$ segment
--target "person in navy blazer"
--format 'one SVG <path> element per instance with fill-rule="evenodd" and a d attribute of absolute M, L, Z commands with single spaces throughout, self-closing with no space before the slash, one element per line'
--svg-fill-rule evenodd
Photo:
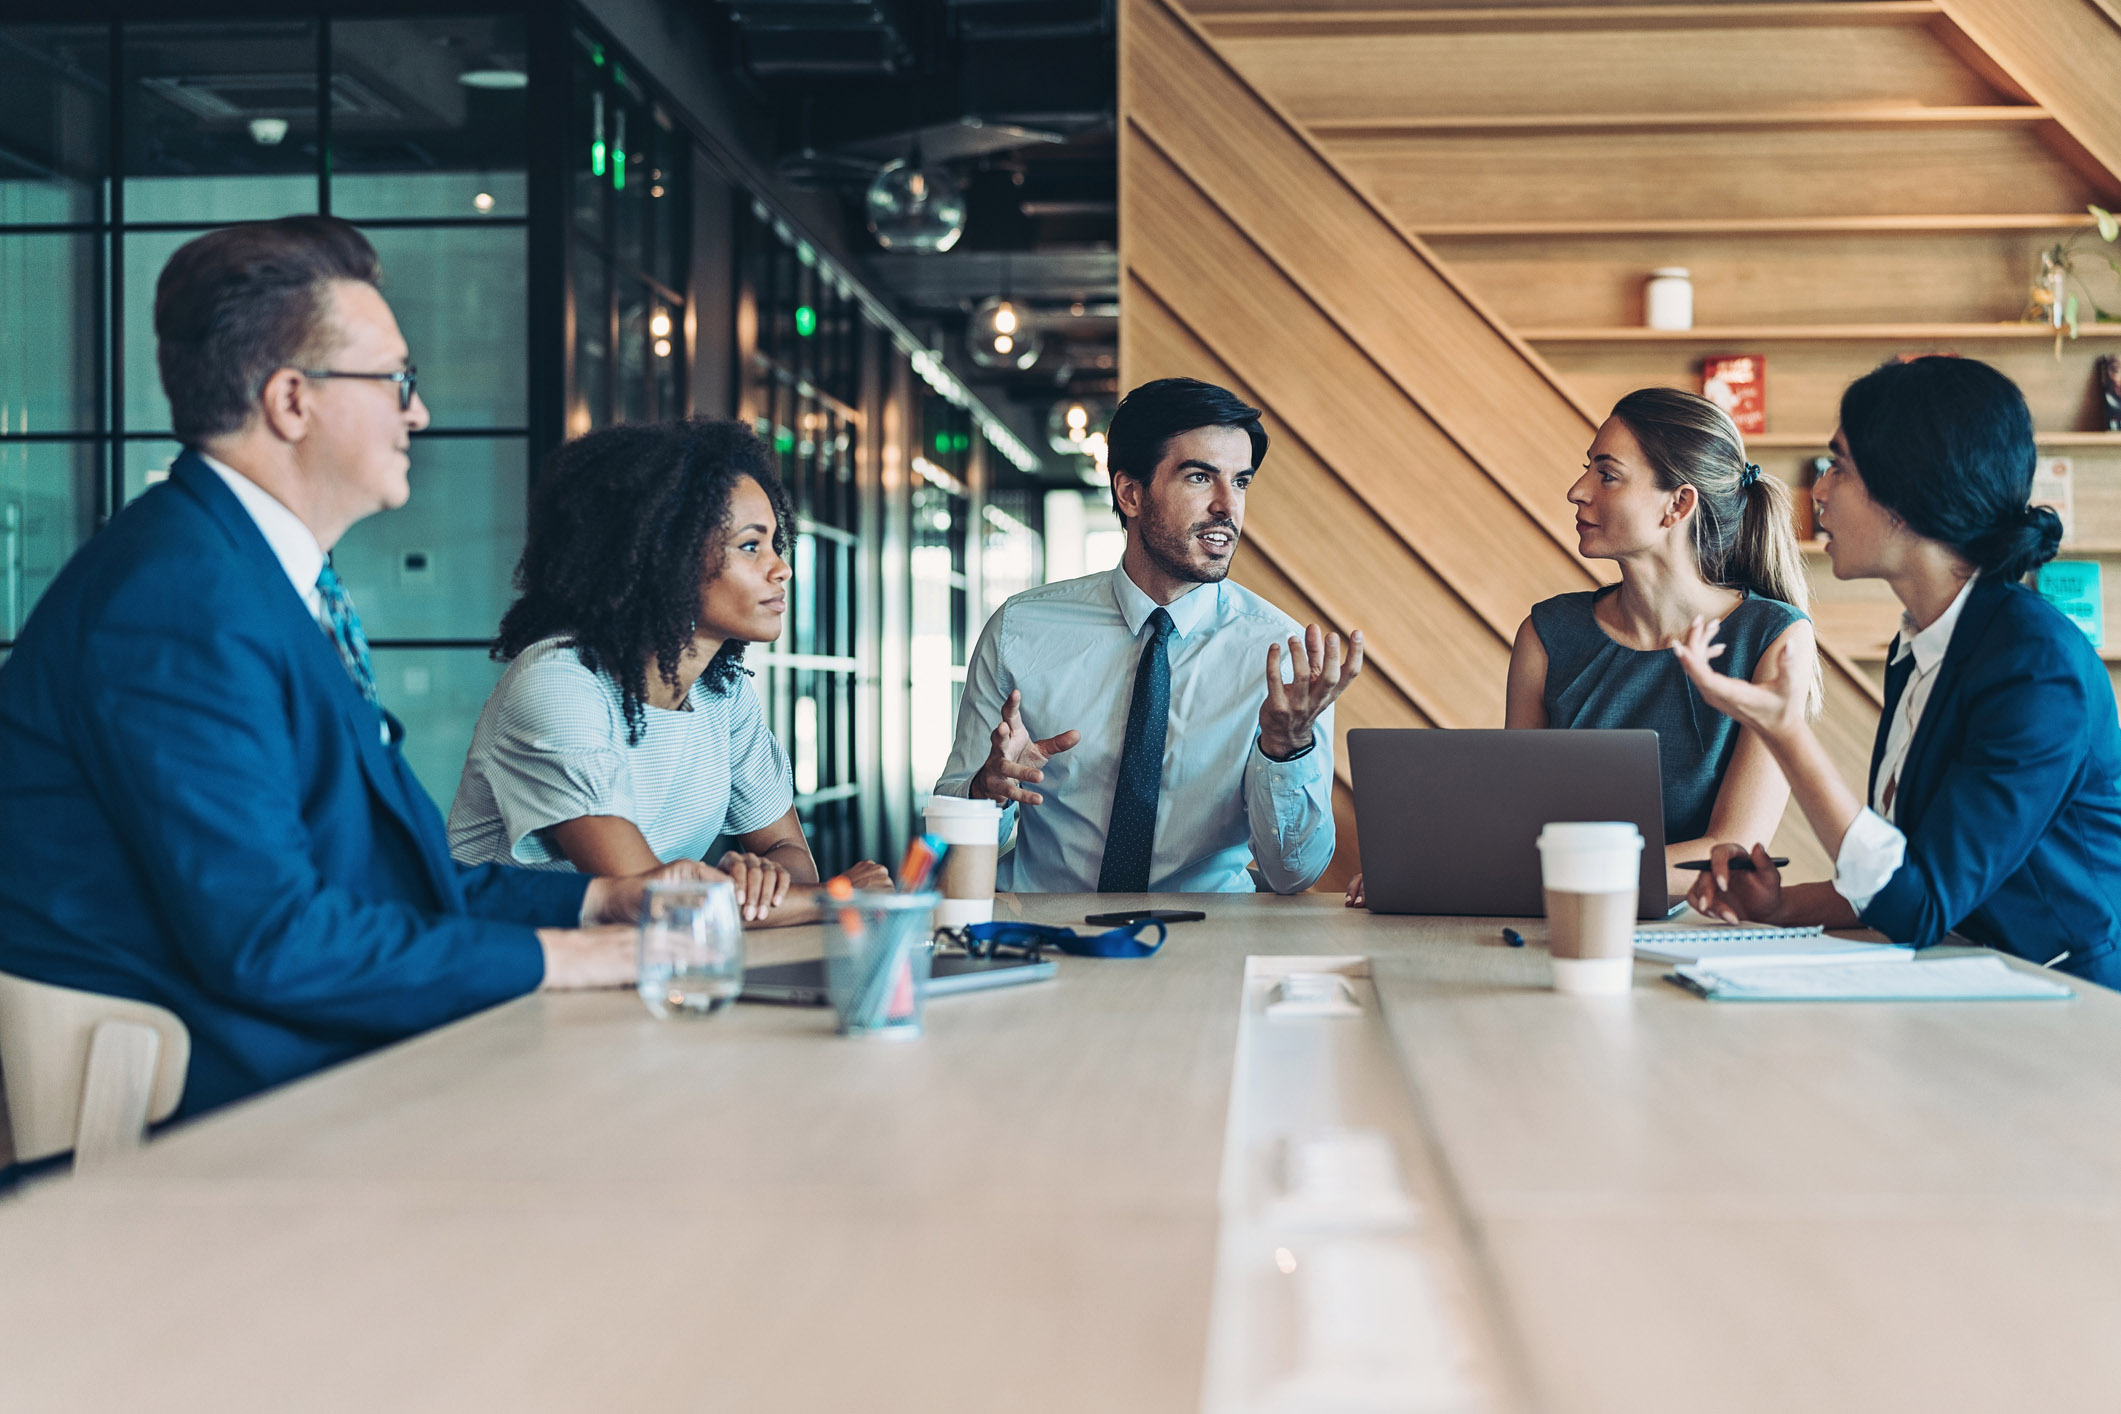
<path fill-rule="evenodd" d="M 2111 986 L 2121 979 L 2121 731 L 2109 674 L 2083 632 L 2020 579 L 2057 552 L 2062 528 L 2053 510 L 2027 504 L 2036 454 L 2030 416 L 2020 390 L 1998 371 L 1971 359 L 1928 357 L 1882 366 L 1846 390 L 1830 469 L 1814 485 L 1816 516 L 1837 578 L 1885 578 L 1906 609 L 1889 655 L 1885 696 L 1865 802 L 1842 783 L 1784 681 L 1741 682 L 1710 671 L 1712 625 L 1701 624 L 1675 649 L 1703 696 L 1765 735 L 1808 819 L 1837 862 L 1833 883 L 1784 886 L 1757 844 L 1750 873 L 1728 868 L 1740 847 L 1721 843 L 1690 901 L 1722 919 L 1870 927 L 1901 943 L 1928 946 L 1953 935 Z"/>
<path fill-rule="evenodd" d="M 325 554 L 348 525 L 408 498 L 409 435 L 427 423 L 371 247 L 352 227 L 324 217 L 224 228 L 178 250 L 157 284 L 158 353 L 183 452 L 166 479 L 121 512 L 74 556 L 35 608 L 0 676 L 0 970 L 35 980 L 161 1004 L 184 1020 L 193 1045 L 180 1116 L 192 1115 L 541 986 L 620 985 L 632 980 L 628 929 L 578 925 L 633 916 L 646 878 L 608 881 L 453 863 L 440 816 L 402 758 L 400 724 L 377 704 L 364 639 Z"/>

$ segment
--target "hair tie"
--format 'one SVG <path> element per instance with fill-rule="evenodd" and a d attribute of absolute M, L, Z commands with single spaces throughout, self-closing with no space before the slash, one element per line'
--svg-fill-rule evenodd
<path fill-rule="evenodd" d="M 1740 489 L 1749 488 L 1757 482 L 1763 471 L 1757 463 L 1746 462 L 1739 480 Z"/>

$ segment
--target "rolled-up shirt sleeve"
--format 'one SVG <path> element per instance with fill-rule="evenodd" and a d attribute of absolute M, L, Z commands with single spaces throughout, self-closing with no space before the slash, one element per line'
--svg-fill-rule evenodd
<path fill-rule="evenodd" d="M 1006 606 L 992 616 L 979 637 L 967 666 L 965 683 L 960 702 L 952 750 L 942 775 L 934 783 L 932 794 L 969 798 L 971 783 L 985 763 L 991 748 L 991 737 L 1013 688 L 1001 660 L 1000 643 L 1008 611 Z M 998 842 L 1006 849 L 1012 842 L 1017 807 L 1013 802 L 1002 802 Z"/>
<path fill-rule="evenodd" d="M 1244 795 L 1254 862 L 1271 889 L 1280 895 L 1304 891 L 1317 881 L 1330 864 L 1337 844 L 1332 801 L 1334 759 L 1332 709 L 1325 710 L 1313 725 L 1315 748 L 1294 760 L 1273 762 L 1260 749 L 1256 735 L 1244 771 Z"/>
<path fill-rule="evenodd" d="M 1833 887 L 1860 915 L 1904 862 L 1907 842 L 1904 833 L 1873 810 L 1865 808 L 1846 831 L 1836 861 Z"/>

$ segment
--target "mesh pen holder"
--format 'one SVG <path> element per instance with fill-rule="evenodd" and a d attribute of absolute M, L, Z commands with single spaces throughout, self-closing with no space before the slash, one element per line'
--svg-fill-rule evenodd
<path fill-rule="evenodd" d="M 816 898 L 824 914 L 827 988 L 841 1035 L 902 1040 L 916 1039 L 922 1034 L 923 1004 L 932 958 L 931 928 L 939 895 L 860 891 L 843 900 L 821 893 Z"/>

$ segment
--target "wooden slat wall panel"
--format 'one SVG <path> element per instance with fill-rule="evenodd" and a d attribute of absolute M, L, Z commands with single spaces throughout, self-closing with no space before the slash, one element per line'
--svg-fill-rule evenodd
<path fill-rule="evenodd" d="M 1301 619 L 1367 630 L 1375 668 L 1344 702 L 1338 725 L 1499 724 L 1508 641 L 1533 601 L 1609 579 L 1612 570 L 1576 558 L 1565 495 L 1594 427 L 1590 412 L 1559 386 L 1554 371 L 1503 325 L 1329 158 L 1221 61 L 1199 31 L 1161 0 L 1126 0 L 1122 32 L 1122 364 L 1126 384 L 1178 372 L 1215 379 L 1265 408 L 1275 447 L 1251 495 L 1237 576 Z M 1828 748 L 1859 777 L 1875 723 L 1874 688 L 1845 662 L 1829 665 Z M 1777 846 L 1814 869 L 1797 826 Z M 1337 886 L 1351 862 L 1343 856 L 1330 877 Z"/>
<path fill-rule="evenodd" d="M 1495 725 L 1501 718 L 1509 639 L 1486 623 L 1440 578 L 1271 409 L 1271 403 L 1188 332 L 1162 303 L 1137 283 L 1129 286 L 1130 366 L 1137 381 L 1184 374 L 1217 382 L 1269 411 L 1263 422 L 1271 438 L 1269 457 L 1248 497 L 1243 543 L 1281 566 L 1276 575 L 1300 583 L 1307 609 L 1301 620 L 1341 630 L 1361 627 L 1371 647 L 1373 674 L 1388 677 L 1411 709 L 1444 726 Z M 1345 573 L 1349 564 L 1364 567 L 1360 577 Z"/>
<path fill-rule="evenodd" d="M 1959 106 L 1995 103 L 1999 95 L 1920 25 L 1823 27 L 1793 34 L 1782 28 L 1661 31 L 1651 46 L 1637 30 L 1554 31 L 1525 27 L 1458 33 L 1322 33 L 1252 37 L 1239 27 L 1209 25 L 1218 47 L 1253 85 L 1287 107 L 1300 121 L 1539 113 L 1574 115 L 1615 109 L 1724 111 L 1741 91 L 1747 111 L 1814 110 L 1824 104 Z M 1774 64 L 1762 66 L 1761 52 L 1773 51 Z M 1615 75 L 1627 78 L 1617 93 Z"/>
<path fill-rule="evenodd" d="M 1493 480 L 1512 494 L 1573 560 L 1572 516 L 1549 497 L 1551 468 L 1573 464 L 1592 431 L 1587 417 L 1532 354 L 1508 335 L 1442 271 L 1419 243 L 1401 232 L 1217 56 L 1202 36 L 1159 0 L 1128 0 L 1121 49 L 1122 102 L 1129 131 L 1123 136 L 1122 179 L 1156 147 L 1214 207 L 1238 220 L 1257 251 L 1300 285 L 1322 315 L 1397 384 Z M 1122 194 L 1123 256 L 1136 266 L 1145 254 L 1128 246 L 1134 223 Z M 1136 201 L 1160 184 L 1143 179 L 1127 189 Z"/>
<path fill-rule="evenodd" d="M 2070 212 L 2111 195 L 2060 163 L 2038 133 L 2020 128 L 1854 128 L 1777 131 L 1570 132 L 1325 139 L 1325 150 L 1410 230 L 1459 220 L 1678 219 L 1711 210 L 1735 218 L 1974 212 Z"/>
<path fill-rule="evenodd" d="M 1510 0 L 1469 8 L 1465 0 L 1193 0 L 1188 9 L 1225 32 L 1249 25 L 1264 32 L 1309 35 L 1330 23 L 1349 24 L 1365 31 L 1383 31 L 1415 25 L 1460 28 L 1495 28 L 1498 12 L 1543 12 L 1532 23 L 1548 28 L 1715 27 L 1753 29 L 1777 23 L 1852 25 L 1861 23 L 1900 24 L 1917 22 L 1939 12 L 1935 0 L 1646 0 Z M 1616 25 L 1615 14 L 1629 17 Z"/>
<path fill-rule="evenodd" d="M 1950 20 L 2036 100 L 2055 113 L 2062 125 L 2102 168 L 2109 179 L 2121 171 L 2121 20 L 2093 0 L 1945 0 L 1941 7 Z"/>
<path fill-rule="evenodd" d="M 1584 563 L 1569 553 L 1380 369 L 1361 346 L 1321 316 L 1290 281 L 1195 191 L 1153 147 L 1137 142 L 1122 169 L 1126 245 L 1121 348 L 1124 382 L 1135 384 L 1132 309 L 1141 302 L 1137 286 L 1180 313 L 1193 334 L 1326 462 L 1359 486 L 1371 507 L 1501 635 L 1511 635 L 1531 600 L 1595 584 Z M 1569 511 L 1563 496 L 1592 431 L 1580 418 L 1576 437 L 1547 454 L 1541 467 L 1517 466 L 1518 480 L 1548 505 Z"/>

